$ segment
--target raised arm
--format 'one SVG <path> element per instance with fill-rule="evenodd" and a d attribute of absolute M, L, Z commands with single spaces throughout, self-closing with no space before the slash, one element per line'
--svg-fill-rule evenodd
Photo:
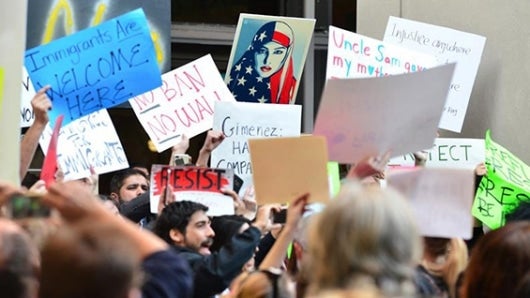
<path fill-rule="evenodd" d="M 21 142 L 20 149 L 20 164 L 19 173 L 21 181 L 24 178 L 38 146 L 40 137 L 46 126 L 49 120 L 47 112 L 51 109 L 52 105 L 50 100 L 45 93 L 51 86 L 45 86 L 38 91 L 31 101 L 32 108 L 35 116 L 35 120 L 26 132 Z"/>
<path fill-rule="evenodd" d="M 198 158 L 196 162 L 196 166 L 203 167 L 207 167 L 210 156 L 212 151 L 220 145 L 225 138 L 224 134 L 220 131 L 209 130 L 207 134 L 204 144 L 199 153 Z"/>
<path fill-rule="evenodd" d="M 308 193 L 298 197 L 291 202 L 288 208 L 287 219 L 285 224 L 274 244 L 259 267 L 259 269 L 280 268 L 286 255 L 287 250 L 294 237 L 294 234 L 302 217 L 310 195 Z"/>
<path fill-rule="evenodd" d="M 171 148 L 171 154 L 170 159 L 168 164 L 172 166 L 175 166 L 175 157 L 176 155 L 185 154 L 189 147 L 189 139 L 186 135 L 182 135 L 180 142 L 175 145 Z"/>
<path fill-rule="evenodd" d="M 362 179 L 367 177 L 376 175 L 381 178 L 384 178 L 384 170 L 390 158 L 390 152 L 386 152 L 383 156 L 373 157 L 374 156 L 369 156 L 363 159 L 353 166 L 348 173 L 347 178 L 355 178 Z"/>

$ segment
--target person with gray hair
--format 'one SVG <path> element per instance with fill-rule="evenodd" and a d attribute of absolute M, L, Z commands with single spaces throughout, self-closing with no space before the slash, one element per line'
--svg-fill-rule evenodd
<path fill-rule="evenodd" d="M 421 254 L 421 239 L 409 206 L 403 197 L 394 190 L 370 185 L 363 186 L 354 181 L 349 181 L 342 185 L 341 191 L 315 219 L 310 227 L 307 253 L 305 259 L 310 273 L 308 292 L 309 296 L 321 296 L 336 292 L 365 294 L 380 297 L 413 297 L 417 294 L 414 282 L 415 266 L 419 261 Z"/>

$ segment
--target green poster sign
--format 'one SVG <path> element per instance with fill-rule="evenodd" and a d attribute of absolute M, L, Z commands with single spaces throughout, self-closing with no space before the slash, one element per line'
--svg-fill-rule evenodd
<path fill-rule="evenodd" d="M 330 190 L 330 197 L 332 198 L 336 195 L 337 195 L 340 190 L 341 183 L 340 181 L 339 166 L 338 162 L 334 162 L 332 161 L 327 163 L 327 168 L 328 178 Z"/>
<path fill-rule="evenodd" d="M 518 205 L 520 201 L 530 201 L 530 168 L 518 158 L 506 149 L 492 140 L 489 131 L 486 134 L 485 142 L 486 150 L 485 161 L 487 169 L 487 173 L 482 179 L 477 190 L 472 210 L 472 214 L 493 230 L 505 225 L 505 215 L 513 212 Z"/>

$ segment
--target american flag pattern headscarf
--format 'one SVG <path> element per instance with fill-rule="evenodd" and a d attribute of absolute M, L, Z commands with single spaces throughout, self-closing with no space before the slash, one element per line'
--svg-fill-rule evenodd
<path fill-rule="evenodd" d="M 292 30 L 286 23 L 279 21 L 265 23 L 256 33 L 252 42 L 241 58 L 233 65 L 227 81 L 227 85 L 237 101 L 268 103 L 273 103 L 288 104 L 294 101 L 293 96 L 295 87 L 297 82 L 293 75 L 292 47 L 294 36 Z M 272 41 L 287 47 L 287 54 L 283 64 L 278 71 L 268 78 L 262 77 L 255 69 L 255 54 L 264 45 Z"/>

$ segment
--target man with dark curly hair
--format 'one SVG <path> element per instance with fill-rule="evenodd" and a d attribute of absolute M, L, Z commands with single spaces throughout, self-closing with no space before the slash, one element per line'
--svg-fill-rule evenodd
<path fill-rule="evenodd" d="M 179 201 L 168 204 L 162 211 L 154 224 L 153 232 L 170 244 L 187 260 L 194 274 L 194 297 L 210 297 L 221 292 L 227 288 L 235 277 L 240 273 L 243 266 L 253 256 L 262 234 L 266 232 L 272 224 L 270 220 L 272 205 L 264 206 L 258 210 L 256 219 L 249 228 L 235 235 L 216 252 L 212 253 L 209 248 L 212 245 L 215 233 L 210 225 L 211 221 L 207 214 L 208 207 L 196 202 L 186 201 Z"/>

